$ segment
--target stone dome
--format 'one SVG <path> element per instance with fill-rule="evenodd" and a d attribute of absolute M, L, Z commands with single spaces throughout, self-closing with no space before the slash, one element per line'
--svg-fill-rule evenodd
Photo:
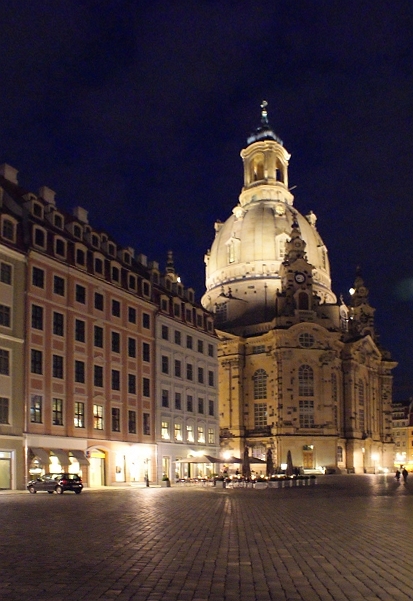
<path fill-rule="evenodd" d="M 205 257 L 206 269 L 206 291 L 201 302 L 206 309 L 216 314 L 218 319 L 230 307 L 231 314 L 216 322 L 219 328 L 219 321 L 246 324 L 271 321 L 274 313 L 276 291 L 281 289 L 279 270 L 283 261 L 286 241 L 290 239 L 293 221 L 297 222 L 306 247 L 306 258 L 313 268 L 313 289 L 323 303 L 336 303 L 336 298 L 331 289 L 330 271 L 327 250 L 316 228 L 316 217 L 312 212 L 304 218 L 293 206 L 294 198 L 288 187 L 288 164 L 290 156 L 279 138 L 275 136 L 250 136 L 248 146 L 240 153 L 244 163 L 244 184 L 238 203 L 225 223 L 217 222 L 215 226 L 215 239 Z M 267 130 L 272 131 L 264 113 Z"/>

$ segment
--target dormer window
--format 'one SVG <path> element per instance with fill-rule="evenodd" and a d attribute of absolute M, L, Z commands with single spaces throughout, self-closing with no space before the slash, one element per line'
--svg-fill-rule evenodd
<path fill-rule="evenodd" d="M 82 230 L 80 226 L 78 225 L 74 225 L 73 230 L 73 234 L 76 238 L 81 239 L 82 237 Z"/>
<path fill-rule="evenodd" d="M 99 239 L 98 235 L 94 234 L 92 234 L 91 239 L 91 243 L 95 248 L 99 248 Z"/>
<path fill-rule="evenodd" d="M 149 282 L 145 281 L 143 283 L 143 295 L 147 297 L 151 296 L 150 295 L 150 287 Z"/>
<path fill-rule="evenodd" d="M 129 273 L 128 280 L 128 285 L 129 289 L 136 291 L 136 278 L 134 275 L 130 274 Z"/>
<path fill-rule="evenodd" d="M 123 256 L 123 259 L 126 264 L 130 265 L 131 263 L 131 257 L 129 253 L 127 252 L 125 252 Z"/>
<path fill-rule="evenodd" d="M 63 219 L 61 215 L 59 214 L 55 214 L 54 217 L 54 223 L 55 227 L 60 228 L 58 229 L 63 229 Z"/>
<path fill-rule="evenodd" d="M 77 250 L 76 248 L 76 263 L 79 265 L 84 267 L 86 263 L 86 256 L 84 250 L 78 248 Z"/>
<path fill-rule="evenodd" d="M 113 243 L 109 243 L 108 246 L 108 254 L 112 256 L 115 256 L 115 245 Z"/>
<path fill-rule="evenodd" d="M 102 275 L 103 273 L 103 261 L 101 258 L 97 257 L 95 257 L 94 264 L 94 270 L 96 274 Z"/>
<path fill-rule="evenodd" d="M 55 255 L 65 258 L 66 256 L 66 242 L 61 238 L 55 238 Z"/>
<path fill-rule="evenodd" d="M 2 237 L 10 241 L 15 242 L 15 225 L 14 221 L 10 220 L 11 219 L 4 218 L 2 224 Z"/>
<path fill-rule="evenodd" d="M 35 245 L 44 249 L 46 245 L 46 235 L 44 230 L 37 227 L 35 229 L 34 227 L 33 237 L 33 241 Z"/>
<path fill-rule="evenodd" d="M 118 267 L 114 266 L 112 266 L 112 281 L 119 283 L 120 279 L 120 271 Z"/>
<path fill-rule="evenodd" d="M 161 302 L 161 309 L 163 312 L 167 312 L 168 310 L 168 301 L 166 299 L 162 299 Z"/>
<path fill-rule="evenodd" d="M 41 219 L 43 219 L 43 207 L 40 203 L 34 202 L 32 206 L 32 212 L 35 217 L 37 217 Z"/>

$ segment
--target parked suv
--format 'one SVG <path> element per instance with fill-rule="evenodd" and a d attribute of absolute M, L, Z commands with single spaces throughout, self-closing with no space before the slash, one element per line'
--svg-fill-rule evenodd
<path fill-rule="evenodd" d="M 61 494 L 66 491 L 72 491 L 79 495 L 82 491 L 83 487 L 82 481 L 79 475 L 70 473 L 48 473 L 43 476 L 29 482 L 27 486 L 28 491 L 33 494 L 39 491 L 47 491 L 50 495 L 54 492 Z"/>

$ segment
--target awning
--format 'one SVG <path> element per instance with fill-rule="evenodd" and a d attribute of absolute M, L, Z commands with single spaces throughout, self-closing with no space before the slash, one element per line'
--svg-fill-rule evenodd
<path fill-rule="evenodd" d="M 48 465 L 50 462 L 49 452 L 44 449 L 31 447 L 30 449 L 33 454 L 38 458 L 43 465 Z"/>
<path fill-rule="evenodd" d="M 205 464 L 212 463 L 221 463 L 221 460 L 212 456 L 207 455 L 204 455 L 200 456 L 193 456 L 178 460 L 177 459 L 177 463 L 207 463 Z"/>
<path fill-rule="evenodd" d="M 80 450 L 72 450 L 70 451 L 74 458 L 78 461 L 80 465 L 88 466 L 90 463 L 88 459 L 85 456 L 84 452 Z"/>
<path fill-rule="evenodd" d="M 59 463 L 63 466 L 68 465 L 70 464 L 69 459 L 68 452 L 61 449 L 50 449 L 53 454 L 58 457 Z"/>

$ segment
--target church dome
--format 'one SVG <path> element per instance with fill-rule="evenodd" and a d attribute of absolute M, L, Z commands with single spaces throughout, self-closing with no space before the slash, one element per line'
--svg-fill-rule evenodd
<path fill-rule="evenodd" d="M 336 303 L 336 298 L 331 289 L 330 267 L 326 248 L 316 228 L 316 217 L 312 212 L 304 217 L 293 206 L 294 198 L 288 187 L 288 165 L 290 156 L 267 122 L 266 103 L 262 103 L 262 125 L 248 139 L 248 146 L 240 152 L 244 165 L 244 184 L 238 203 L 225 223 L 217 222 L 215 226 L 215 238 L 211 248 L 205 256 L 206 270 L 206 291 L 202 299 L 203 306 L 218 316 L 217 323 L 241 323 L 245 325 L 270 321 L 273 316 L 276 294 L 281 288 L 280 267 L 284 259 L 285 245 L 290 238 L 293 222 L 297 222 L 302 238 L 306 245 L 306 258 L 313 268 L 313 289 L 323 303 Z M 229 307 L 231 315 L 224 315 Z"/>

